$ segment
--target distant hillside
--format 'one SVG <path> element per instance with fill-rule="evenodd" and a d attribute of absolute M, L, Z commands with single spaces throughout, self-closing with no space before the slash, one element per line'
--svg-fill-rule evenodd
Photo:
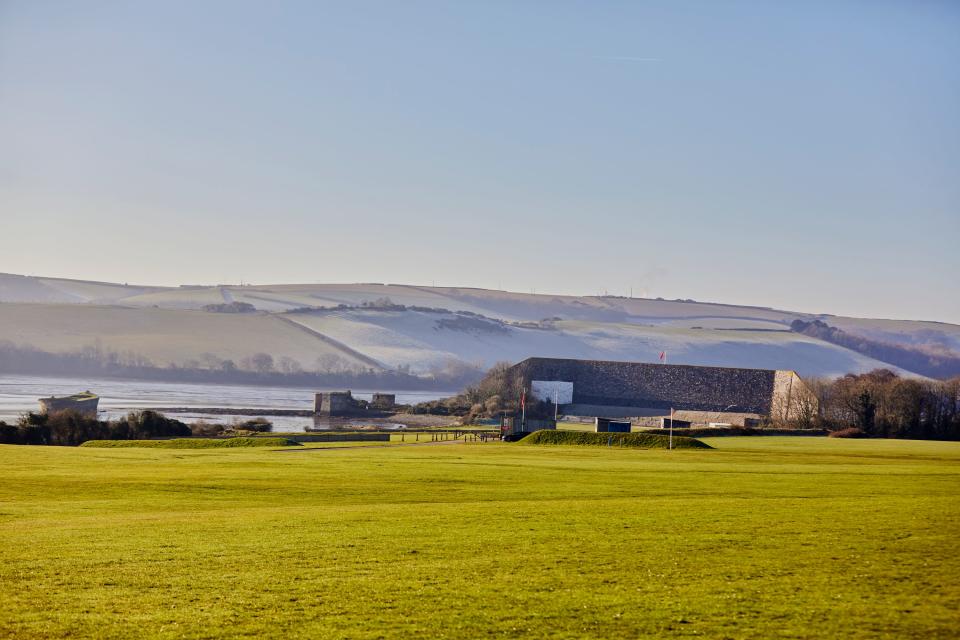
<path fill-rule="evenodd" d="M 790 325 L 793 331 L 847 348 L 862 354 L 926 376 L 944 379 L 960 375 L 960 355 L 941 344 L 896 344 L 849 333 L 837 327 L 833 327 L 820 320 L 809 321 L 796 320 Z"/>
<path fill-rule="evenodd" d="M 791 331 L 791 323 L 824 321 L 848 334 L 910 349 L 934 349 L 948 357 L 960 351 L 960 326 L 941 323 L 844 318 L 764 308 L 673 300 L 512 293 L 479 289 L 376 284 L 345 284 L 148 287 L 0 274 L 0 341 L 61 353 L 94 348 L 123 353 L 136 361 L 164 367 L 274 369 L 278 371 L 399 371 L 422 375 L 486 367 L 500 360 L 517 361 L 530 356 L 547 356 L 652 361 L 664 350 L 670 363 L 793 369 L 806 376 L 832 376 L 884 367 L 924 374 L 930 371 L 908 360 L 891 361 L 885 351 L 863 351 L 813 333 Z"/>

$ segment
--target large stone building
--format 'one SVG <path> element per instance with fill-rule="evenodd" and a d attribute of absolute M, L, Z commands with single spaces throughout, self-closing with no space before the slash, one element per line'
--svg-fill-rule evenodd
<path fill-rule="evenodd" d="M 668 415 L 673 408 L 677 418 L 699 424 L 718 422 L 741 425 L 768 418 L 780 422 L 798 420 L 816 409 L 816 400 L 805 383 L 792 371 L 567 359 L 529 358 L 510 368 L 510 374 L 516 385 L 528 389 L 532 396 L 544 402 L 562 404 L 564 413 L 587 416 L 648 418 L 652 426 L 659 416 Z"/>

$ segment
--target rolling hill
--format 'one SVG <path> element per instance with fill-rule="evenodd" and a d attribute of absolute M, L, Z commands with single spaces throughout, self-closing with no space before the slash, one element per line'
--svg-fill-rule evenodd
<path fill-rule="evenodd" d="M 752 307 L 674 300 L 531 294 L 465 288 L 427 287 L 390 284 L 310 284 L 153 287 L 0 274 L 0 341 L 62 354 L 96 346 L 101 349 L 135 354 L 158 366 L 205 366 L 226 359 L 238 364 L 261 352 L 305 370 L 406 370 L 423 376 L 457 364 L 484 368 L 500 360 L 517 361 L 530 356 L 546 356 L 653 361 L 665 350 L 671 363 L 793 369 L 806 376 L 831 376 L 895 366 L 832 343 L 791 331 L 793 320 L 820 320 L 864 338 L 919 349 L 937 349 L 946 354 L 960 352 L 960 326 L 933 322 L 849 318 Z M 252 313 L 218 313 L 204 310 L 205 305 L 228 305 L 238 301 L 254 306 Z"/>

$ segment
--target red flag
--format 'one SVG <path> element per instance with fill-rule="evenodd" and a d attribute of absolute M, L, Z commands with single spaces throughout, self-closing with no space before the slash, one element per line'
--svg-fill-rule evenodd
<path fill-rule="evenodd" d="M 665 359 L 665 351 L 664 351 L 660 353 L 659 358 L 662 361 L 666 360 Z"/>
<path fill-rule="evenodd" d="M 521 408 L 525 408 L 525 404 L 526 392 L 525 387 L 522 392 L 521 399 Z"/>

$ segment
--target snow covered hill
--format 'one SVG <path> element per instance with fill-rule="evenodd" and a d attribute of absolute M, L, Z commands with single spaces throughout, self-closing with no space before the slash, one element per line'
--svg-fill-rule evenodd
<path fill-rule="evenodd" d="M 0 274 L 0 339 L 52 351 L 70 351 L 95 343 L 109 349 L 135 352 L 159 364 L 178 364 L 218 358 L 239 361 L 259 351 L 295 361 L 307 371 L 327 367 L 406 368 L 423 375 L 459 363 L 481 366 L 539 356 L 655 361 L 663 350 L 671 363 L 794 369 L 802 375 L 836 375 L 892 366 L 818 339 L 790 332 L 791 321 L 821 319 L 848 332 L 895 344 L 960 351 L 960 326 L 933 322 L 856 319 L 763 308 L 674 300 L 528 294 L 477 289 L 378 284 L 333 284 L 153 287 Z M 248 315 L 205 312 L 204 306 L 244 301 L 259 310 Z"/>

